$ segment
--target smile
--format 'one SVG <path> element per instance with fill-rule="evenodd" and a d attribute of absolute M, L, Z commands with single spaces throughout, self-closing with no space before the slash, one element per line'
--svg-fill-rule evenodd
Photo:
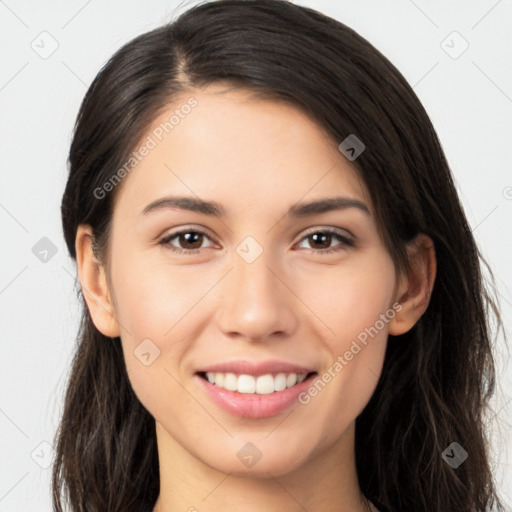
<path fill-rule="evenodd" d="M 314 378 L 318 375 L 317 372 L 303 373 L 291 373 L 265 374 L 258 377 L 246 374 L 241 374 L 214 372 L 197 372 L 195 376 L 196 382 L 210 400 L 219 407 L 233 416 L 256 419 L 268 418 L 284 412 L 297 403 L 299 394 L 307 389 L 312 383 Z"/>

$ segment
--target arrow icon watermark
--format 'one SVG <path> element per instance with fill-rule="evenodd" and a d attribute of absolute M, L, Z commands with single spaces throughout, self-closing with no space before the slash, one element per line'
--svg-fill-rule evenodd
<path fill-rule="evenodd" d="M 338 147 L 339 151 L 350 161 L 354 161 L 364 152 L 365 148 L 364 143 L 353 134 L 351 134 L 341 142 Z"/>

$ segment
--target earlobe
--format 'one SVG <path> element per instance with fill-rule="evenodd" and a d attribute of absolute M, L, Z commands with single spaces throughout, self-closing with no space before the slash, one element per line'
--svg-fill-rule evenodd
<path fill-rule="evenodd" d="M 394 335 L 403 334 L 411 329 L 425 312 L 429 304 L 436 274 L 436 260 L 434 243 L 426 234 L 419 234 L 407 247 L 410 270 L 407 276 L 402 276 L 398 288 L 396 300 L 400 303 L 401 307 L 389 324 L 389 334 Z"/>
<path fill-rule="evenodd" d="M 93 322 L 97 329 L 106 336 L 113 338 L 120 335 L 119 325 L 116 319 L 115 312 L 108 286 L 105 269 L 95 257 L 92 246 L 93 238 L 92 228 L 87 225 L 80 225 L 77 230 L 75 242 L 77 269 L 83 295 Z"/>

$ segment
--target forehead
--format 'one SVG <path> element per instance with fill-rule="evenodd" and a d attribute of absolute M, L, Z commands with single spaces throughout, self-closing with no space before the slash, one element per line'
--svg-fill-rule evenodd
<path fill-rule="evenodd" d="M 124 179 L 116 200 L 116 210 L 121 209 L 123 214 L 143 209 L 144 205 L 168 193 L 210 198 L 225 204 L 228 211 L 257 213 L 287 207 L 300 200 L 342 194 L 368 202 L 368 194 L 356 170 L 338 150 L 338 143 L 319 125 L 301 110 L 287 103 L 257 98 L 251 92 L 215 84 L 204 90 L 183 94 L 162 110 L 142 138 L 138 146 L 138 160 Z M 147 149 L 141 155 L 144 145 Z"/>

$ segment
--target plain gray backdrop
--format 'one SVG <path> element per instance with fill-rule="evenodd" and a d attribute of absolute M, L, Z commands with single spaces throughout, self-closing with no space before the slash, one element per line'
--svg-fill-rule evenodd
<path fill-rule="evenodd" d="M 76 269 L 65 248 L 60 221 L 60 202 L 67 176 L 66 161 L 72 129 L 79 105 L 91 81 L 110 56 L 125 42 L 172 19 L 197 2 L 96 0 L 48 1 L 0 0 L 0 138 L 1 150 L 0 224 L 1 234 L 0 269 L 0 312 L 1 346 L 0 369 L 0 512 L 50 511 L 50 473 L 53 454 L 51 445 L 62 410 L 63 394 L 75 344 L 79 311 L 75 283 Z M 383 52 L 407 78 L 427 110 L 442 143 L 475 236 L 496 277 L 507 336 L 512 324 L 512 246 L 512 66 L 512 4 L 511 0 L 453 1 L 400 0 L 386 1 L 299 1 L 349 25 Z M 500 335 L 496 354 L 499 388 L 492 405 L 495 415 L 490 420 L 494 469 L 499 489 L 507 502 L 512 503 L 512 398 L 512 374 L 504 337 Z"/>

